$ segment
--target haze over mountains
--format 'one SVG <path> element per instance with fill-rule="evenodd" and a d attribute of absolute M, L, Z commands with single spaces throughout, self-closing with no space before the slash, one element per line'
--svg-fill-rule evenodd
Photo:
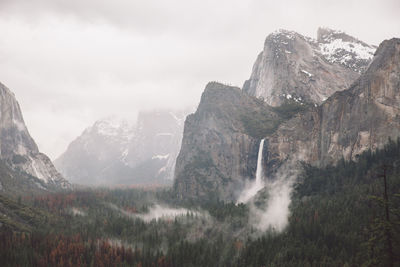
<path fill-rule="evenodd" d="M 161 110 L 140 112 L 134 123 L 111 117 L 99 120 L 84 130 L 55 162 L 60 174 L 46 155 L 40 153 L 26 126 L 18 103 L 13 93 L 0 82 L 0 262 L 13 266 L 118 266 L 245 266 L 393 266 L 400 261 L 392 255 L 399 250 L 399 244 L 390 240 L 399 240 L 398 194 L 400 183 L 400 38 L 393 38 L 382 42 L 377 49 L 342 32 L 322 28 L 315 40 L 287 30 L 279 30 L 267 36 L 263 50 L 256 60 L 250 77 L 241 88 L 214 81 L 207 83 L 196 110 Z M 383 167 L 384 189 L 375 172 Z"/>
<path fill-rule="evenodd" d="M 253 96 L 263 99 L 266 104 L 275 107 L 291 101 L 306 105 L 319 105 L 335 92 L 345 90 L 356 80 L 369 64 L 376 48 L 342 32 L 325 28 L 319 28 L 316 40 L 291 31 L 279 30 L 269 35 L 266 39 L 263 50 L 258 56 L 249 80 L 244 83 L 242 92 L 237 91 L 229 104 L 236 103 L 238 110 L 240 105 L 235 102 Z M 137 125 L 131 126 L 126 123 L 108 119 L 98 121 L 70 144 L 66 152 L 54 161 L 57 167 L 70 181 L 86 184 L 105 184 L 164 183 L 172 180 L 175 167 L 175 159 L 179 151 L 183 129 L 184 113 L 177 118 L 168 111 L 139 114 Z M 226 127 L 230 128 L 246 116 L 252 117 L 251 112 L 258 112 L 263 124 L 273 132 L 285 116 L 262 104 L 261 110 L 252 111 L 252 104 L 239 111 L 226 113 Z M 229 171 L 225 174 L 235 180 L 235 168 L 254 169 L 254 153 L 248 153 L 244 158 L 233 156 L 236 160 L 229 163 L 226 167 Z M 213 94 L 209 98 L 219 108 L 223 107 L 231 92 L 212 93 L 212 89 L 207 92 Z M 253 175 L 251 171 L 238 170 L 241 183 Z M 246 147 L 254 152 L 259 137 L 257 133 Z M 198 109 L 208 113 L 212 113 L 210 106 L 202 107 L 203 99 Z M 233 135 L 229 130 L 225 135 L 219 136 L 226 142 Z M 209 147 L 219 143 L 215 140 L 206 141 Z M 205 129 L 200 123 L 200 129 L 196 130 L 196 135 Z M 214 153 L 222 154 L 223 149 L 218 147 Z M 175 176 L 180 177 L 179 167 Z M 231 140 L 233 145 L 241 142 Z M 191 116 L 186 123 L 191 124 Z M 190 158 L 185 154 L 186 162 Z M 222 126 L 219 121 L 216 127 Z M 182 146 L 182 152 L 187 149 Z M 203 133 L 204 138 L 209 134 Z M 245 100 L 258 103 L 254 100 Z M 187 136 L 191 130 L 187 130 Z"/>
<path fill-rule="evenodd" d="M 308 162 L 322 165 L 335 162 L 342 157 L 352 159 L 367 149 L 375 149 L 382 146 L 387 138 L 397 136 L 397 115 L 396 63 L 392 60 L 396 54 L 396 39 L 384 42 L 371 64 L 375 48 L 345 33 L 320 27 L 316 40 L 291 31 L 279 30 L 266 37 L 263 51 L 258 56 L 249 79 L 244 84 L 242 89 L 213 82 L 207 85 L 196 112 L 186 118 L 190 110 L 178 111 L 164 110 L 140 113 L 135 124 L 109 118 L 97 121 L 72 142 L 65 153 L 55 160 L 55 164 L 62 174 L 73 183 L 93 185 L 138 184 L 171 184 L 174 178 L 174 190 L 181 197 L 205 197 L 215 193 L 221 199 L 234 200 L 246 182 L 254 178 L 259 141 L 265 137 L 264 161 L 266 173 L 271 175 L 291 156 L 303 157 Z M 55 169 L 47 157 L 39 152 L 24 124 L 18 104 L 9 90 L 2 85 L 2 102 L 1 151 L 2 159 L 13 169 L 20 170 L 49 184 L 62 188 L 69 188 L 69 184 Z M 390 63 L 390 67 L 383 67 Z"/>
<path fill-rule="evenodd" d="M 184 118 L 190 109 L 180 111 L 162 110 L 156 111 L 140 112 L 135 123 L 129 123 L 116 117 L 112 117 L 97 121 L 72 142 L 64 153 L 54 161 L 56 166 L 64 176 L 74 183 L 93 185 L 113 185 L 122 184 L 127 185 L 172 184 L 176 156 L 179 152 L 183 131 Z"/>

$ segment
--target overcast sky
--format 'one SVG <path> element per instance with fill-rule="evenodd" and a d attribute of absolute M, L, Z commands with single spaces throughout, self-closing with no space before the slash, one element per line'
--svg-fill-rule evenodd
<path fill-rule="evenodd" d="M 248 78 L 257 54 L 261 51 L 265 37 L 274 30 L 282 28 L 295 31 L 315 38 L 318 26 L 323 26 L 342 30 L 368 43 L 378 45 L 382 40 L 400 36 L 400 0 L 357 1 L 347 0 L 274 1 L 250 0 L 141 0 L 0 0 L 0 80 L 14 92 L 22 108 L 26 124 L 41 150 L 54 159 L 63 152 L 72 140 L 97 119 L 113 114 L 134 119 L 138 110 L 158 108 L 182 108 L 196 105 L 207 82 L 215 80 L 239 86 Z"/>

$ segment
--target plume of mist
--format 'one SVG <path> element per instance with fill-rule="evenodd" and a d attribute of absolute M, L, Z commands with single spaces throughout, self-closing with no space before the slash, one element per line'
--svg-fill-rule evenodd
<path fill-rule="evenodd" d="M 250 223 L 258 229 L 262 231 L 271 230 L 275 231 L 280 232 L 287 226 L 288 222 L 288 218 L 290 214 L 289 207 L 291 200 L 292 185 L 294 180 L 293 177 L 288 177 L 284 179 L 278 179 L 274 181 L 266 183 L 266 188 L 269 194 L 267 204 L 263 207 L 258 207 L 251 203 L 250 210 L 251 214 L 250 219 Z"/>
<path fill-rule="evenodd" d="M 252 198 L 249 204 L 250 212 L 249 223 L 260 231 L 272 230 L 273 231 L 280 232 L 284 230 L 288 223 L 288 219 L 290 214 L 289 206 L 291 202 L 291 196 L 293 189 L 293 185 L 298 174 L 299 169 L 297 165 L 297 160 L 289 160 L 279 168 L 274 178 L 264 181 L 264 189 L 268 196 L 264 205 L 256 205 L 255 202 L 257 197 Z"/>
<path fill-rule="evenodd" d="M 147 213 L 134 213 L 126 211 L 113 204 L 109 203 L 109 206 L 113 209 L 118 211 L 124 215 L 133 218 L 137 218 L 142 220 L 146 222 L 149 222 L 153 220 L 166 220 L 173 219 L 176 217 L 185 216 L 188 214 L 195 216 L 203 215 L 200 212 L 186 209 L 184 208 L 172 208 L 165 205 L 156 204 L 150 207 Z"/>
<path fill-rule="evenodd" d="M 85 216 L 87 215 L 86 212 L 85 212 L 78 208 L 74 207 L 73 206 L 70 210 L 70 213 L 71 211 L 72 215 L 77 216 Z"/>
<path fill-rule="evenodd" d="M 154 220 L 165 219 L 170 219 L 174 218 L 178 216 L 184 216 L 188 214 L 198 215 L 198 212 L 196 212 L 183 208 L 171 208 L 166 206 L 162 206 L 157 204 L 151 207 L 150 206 L 148 213 L 142 214 L 138 214 L 137 217 L 147 222 Z"/>
<path fill-rule="evenodd" d="M 244 189 L 241 193 L 237 201 L 237 205 L 239 203 L 248 203 L 259 191 L 265 187 L 265 185 L 264 181 L 255 179 L 254 181 L 248 182 L 246 184 Z"/>

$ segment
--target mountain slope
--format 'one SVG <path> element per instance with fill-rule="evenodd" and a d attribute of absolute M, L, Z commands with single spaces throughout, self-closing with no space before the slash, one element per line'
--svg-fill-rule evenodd
<path fill-rule="evenodd" d="M 59 174 L 48 157 L 42 153 L 40 153 L 36 144 L 30 135 L 25 125 L 19 105 L 14 95 L 7 87 L 0 83 L 0 159 L 14 169 L 24 172 L 41 180 L 47 186 L 55 188 L 70 188 L 70 184 Z"/>
<path fill-rule="evenodd" d="M 72 182 L 77 183 L 81 182 L 94 183 L 102 183 L 104 178 L 99 174 L 106 168 L 115 164 L 115 161 L 119 161 L 123 152 L 123 148 L 129 143 L 130 126 L 126 122 L 120 121 L 116 118 L 107 118 L 107 119 L 96 121 L 93 126 L 89 127 L 77 138 L 69 144 L 67 151 L 53 162 L 59 171 Z"/>
<path fill-rule="evenodd" d="M 349 89 L 342 92 L 337 92 L 320 106 L 281 125 L 275 134 L 268 138 L 270 161 L 283 161 L 290 157 L 300 157 L 307 162 L 323 166 L 329 164 L 333 164 L 342 158 L 346 160 L 354 160 L 364 151 L 369 149 L 374 150 L 383 146 L 390 138 L 394 140 L 400 135 L 400 39 L 394 39 L 383 41 L 379 47 L 373 60 L 369 67 Z"/>
<path fill-rule="evenodd" d="M 0 194 L 3 195 L 13 196 L 11 197 L 41 193 L 57 189 L 57 186 L 47 184 L 42 180 L 38 178 L 28 174 L 22 171 L 16 170 L 11 167 L 7 163 L 0 159 Z"/>
<path fill-rule="evenodd" d="M 250 79 L 244 83 L 243 90 L 252 96 L 261 97 L 270 105 L 279 106 L 288 98 L 294 98 L 300 101 L 319 104 L 335 92 L 347 89 L 351 84 L 368 65 L 376 49 L 342 32 L 319 28 L 318 33 L 318 39 L 315 40 L 292 31 L 280 30 L 269 35 L 266 39 L 263 50 L 258 56 L 253 68 Z"/>
<path fill-rule="evenodd" d="M 332 63 L 338 63 L 356 72 L 361 73 L 366 70 L 373 57 L 377 47 L 375 46 L 369 45 L 341 31 L 337 31 L 326 28 L 319 28 L 317 32 L 317 41 L 319 48 L 319 52 L 323 55 L 325 59 Z"/>

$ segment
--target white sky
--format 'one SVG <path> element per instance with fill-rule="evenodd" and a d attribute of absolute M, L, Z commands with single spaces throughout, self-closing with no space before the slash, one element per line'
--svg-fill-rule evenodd
<path fill-rule="evenodd" d="M 0 80 L 14 92 L 22 108 L 26 124 L 41 150 L 53 159 L 62 153 L 70 142 L 97 119 L 114 114 L 134 120 L 138 110 L 158 108 L 182 108 L 196 105 L 207 82 L 215 80 L 239 86 L 249 77 L 256 56 L 262 49 L 265 36 L 279 28 L 293 30 L 314 38 L 319 25 L 342 30 L 368 43 L 378 45 L 382 40 L 400 36 L 400 0 L 367 0 L 361 1 L 343 0 L 278 1 L 246 0 L 148 0 L 144 1 L 126 0 L 0 0 Z"/>

